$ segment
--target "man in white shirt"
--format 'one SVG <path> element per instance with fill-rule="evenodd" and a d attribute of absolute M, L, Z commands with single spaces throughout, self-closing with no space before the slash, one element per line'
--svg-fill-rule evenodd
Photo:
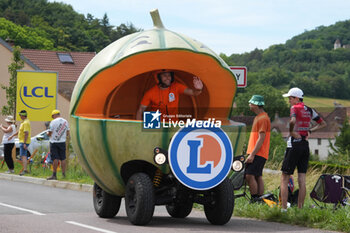
<path fill-rule="evenodd" d="M 49 138 L 50 136 L 50 150 L 51 158 L 53 161 L 53 172 L 52 176 L 48 177 L 47 180 L 57 180 L 57 176 L 56 174 L 59 161 L 61 161 L 61 164 L 62 174 L 65 179 L 66 161 L 66 138 L 69 137 L 69 125 L 67 121 L 63 118 L 60 115 L 60 111 L 58 110 L 53 110 L 51 115 L 52 115 L 53 120 L 51 122 L 49 126 L 48 133 Z"/>

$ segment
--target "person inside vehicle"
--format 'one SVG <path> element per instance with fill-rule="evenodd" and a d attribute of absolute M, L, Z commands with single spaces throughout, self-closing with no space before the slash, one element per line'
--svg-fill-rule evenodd
<path fill-rule="evenodd" d="M 162 114 L 161 118 L 166 118 L 177 119 L 178 112 L 179 96 L 183 94 L 191 96 L 197 96 L 201 93 L 203 88 L 203 84 L 199 77 L 194 76 L 193 81 L 194 89 L 189 88 L 184 85 L 174 81 L 174 72 L 170 70 L 163 69 L 156 72 L 155 75 L 159 83 L 153 87 L 146 92 L 142 100 L 137 112 L 136 117 L 137 120 L 142 120 L 143 113 L 147 107 L 150 107 L 150 111 L 158 111 Z"/>

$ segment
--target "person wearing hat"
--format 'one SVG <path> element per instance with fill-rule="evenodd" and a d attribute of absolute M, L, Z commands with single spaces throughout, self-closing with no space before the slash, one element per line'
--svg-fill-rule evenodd
<path fill-rule="evenodd" d="M 65 119 L 60 116 L 60 111 L 56 109 L 52 111 L 51 115 L 53 119 L 50 123 L 47 134 L 50 138 L 50 154 L 53 161 L 53 172 L 52 176 L 48 177 L 47 180 L 57 180 L 57 168 L 60 160 L 61 164 L 62 174 L 65 179 L 66 163 L 66 140 L 69 135 L 69 124 Z"/>
<path fill-rule="evenodd" d="M 18 113 L 22 121 L 20 125 L 19 129 L 16 133 L 9 137 L 9 139 L 12 139 L 13 137 L 18 135 L 20 149 L 19 154 L 21 158 L 22 162 L 23 168 L 22 172 L 18 175 L 22 176 L 28 173 L 29 173 L 27 169 L 27 155 L 28 147 L 31 141 L 31 127 L 29 119 L 27 117 L 27 112 L 26 110 L 22 110 Z"/>
<path fill-rule="evenodd" d="M 183 94 L 191 96 L 196 96 L 201 93 L 203 88 L 203 84 L 201 80 L 197 77 L 193 77 L 193 81 L 194 89 L 189 88 L 184 85 L 174 81 L 174 72 L 170 70 L 163 69 L 158 71 L 154 74 L 158 83 L 158 84 L 147 91 L 144 96 L 142 100 L 139 108 L 136 115 L 136 120 L 142 120 L 142 116 L 147 107 L 151 107 L 151 111 L 155 111 L 159 110 L 162 114 L 162 118 L 164 117 L 168 118 L 177 119 L 179 99 L 179 95 Z"/>
<path fill-rule="evenodd" d="M 4 173 L 14 173 L 14 163 L 12 157 L 12 150 L 15 144 L 15 140 L 13 137 L 10 139 L 9 139 L 16 131 L 16 127 L 14 119 L 12 116 L 7 116 L 5 119 L 7 126 L 0 124 L 0 127 L 1 129 L 4 133 L 3 137 L 2 142 L 4 146 L 4 158 L 7 165 L 8 169 L 9 170 Z"/>
<path fill-rule="evenodd" d="M 262 177 L 262 173 L 266 160 L 268 159 L 270 143 L 270 136 L 271 124 L 270 119 L 268 115 L 264 110 L 264 97 L 260 95 L 253 95 L 249 102 L 250 110 L 256 114 L 253 123 L 248 144 L 247 151 L 248 156 L 246 160 L 246 164 L 245 177 L 248 184 L 251 195 L 251 202 L 256 202 L 264 193 L 264 183 Z"/>
<path fill-rule="evenodd" d="M 291 116 L 289 127 L 290 135 L 287 142 L 287 146 L 281 170 L 282 172 L 280 188 L 281 186 L 281 193 L 282 211 L 287 211 L 288 188 L 288 184 L 290 177 L 294 172 L 296 166 L 298 170 L 298 183 L 299 187 L 298 202 L 298 209 L 303 207 L 306 194 L 306 175 L 310 153 L 309 151 L 308 136 L 313 132 L 326 126 L 326 122 L 319 116 L 315 110 L 303 104 L 303 91 L 296 87 L 291 89 L 282 97 L 288 97 L 291 106 L 290 111 L 290 118 Z M 310 128 L 311 119 L 317 123 L 316 127 Z"/>

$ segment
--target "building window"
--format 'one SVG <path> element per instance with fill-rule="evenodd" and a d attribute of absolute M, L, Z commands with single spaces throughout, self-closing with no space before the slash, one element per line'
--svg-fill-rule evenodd
<path fill-rule="evenodd" d="M 319 155 L 319 150 L 317 148 L 315 151 L 316 156 L 317 155 Z"/>
<path fill-rule="evenodd" d="M 74 62 L 70 54 L 68 53 L 57 53 L 59 59 L 61 63 L 67 63 L 74 64 Z"/>
<path fill-rule="evenodd" d="M 322 140 L 319 138 L 318 137 L 317 143 L 318 141 L 318 145 L 321 145 Z"/>

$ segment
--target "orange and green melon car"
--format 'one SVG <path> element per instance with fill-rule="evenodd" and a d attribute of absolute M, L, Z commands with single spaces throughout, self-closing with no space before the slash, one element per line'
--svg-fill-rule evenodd
<path fill-rule="evenodd" d="M 176 170 L 172 162 L 185 160 L 186 156 L 174 148 L 182 143 L 178 136 L 186 130 L 175 127 L 163 127 L 153 130 L 144 129 L 144 122 L 135 119 L 143 94 L 157 83 L 153 76 L 155 70 L 168 69 L 174 72 L 176 81 L 193 89 L 192 76 L 200 77 L 204 85 L 202 93 L 197 96 L 180 95 L 179 106 L 179 113 L 200 121 L 216 120 L 221 122 L 220 131 L 204 132 L 208 135 L 214 132 L 213 136 L 201 136 L 200 141 L 223 138 L 224 142 L 211 142 L 205 159 L 210 160 L 215 156 L 212 151 L 224 145 L 226 160 L 210 161 L 207 165 L 213 167 L 231 167 L 237 155 L 242 153 L 245 136 L 245 125 L 230 120 L 232 108 L 237 86 L 236 79 L 225 62 L 211 50 L 200 42 L 178 33 L 165 29 L 161 21 L 158 12 L 154 9 L 151 13 L 154 25 L 153 29 L 134 33 L 117 40 L 98 53 L 81 74 L 73 91 L 70 108 L 70 121 L 73 147 L 83 167 L 95 182 L 93 192 L 93 201 L 96 213 L 102 218 L 113 218 L 119 211 L 121 199 L 125 197 L 125 207 L 130 222 L 137 225 L 145 225 L 152 219 L 155 205 L 165 205 L 168 212 L 172 217 L 183 218 L 189 215 L 192 209 L 193 203 L 203 204 L 206 217 L 213 224 L 224 224 L 229 221 L 233 213 L 234 201 L 233 185 L 230 181 L 230 177 L 234 171 L 219 172 L 222 177 L 207 187 L 193 187 L 181 179 L 181 174 L 174 174 Z M 203 164 L 194 164 L 195 172 L 201 171 Z M 200 174 L 200 179 L 206 179 L 210 174 Z M 199 157 L 194 157 L 197 163 L 203 163 Z M 194 130 L 191 135 L 199 131 Z"/>

